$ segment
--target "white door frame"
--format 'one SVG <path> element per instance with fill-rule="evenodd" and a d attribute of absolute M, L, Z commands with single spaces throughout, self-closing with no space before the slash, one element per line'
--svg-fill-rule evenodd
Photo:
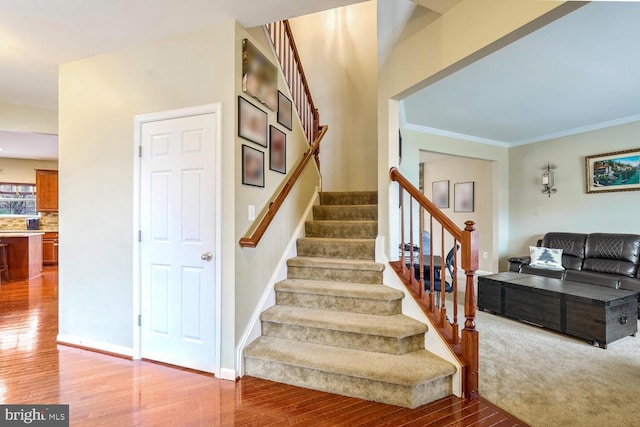
<path fill-rule="evenodd" d="M 215 262 L 215 330 L 216 338 L 214 354 L 214 375 L 220 378 L 221 355 L 221 278 L 222 259 L 221 242 L 222 230 L 221 225 L 222 205 L 221 201 L 222 187 L 221 159 L 222 153 L 222 103 L 217 103 L 199 106 L 134 116 L 133 171 L 133 221 L 134 227 L 132 239 L 133 243 L 133 310 L 132 314 L 133 336 L 133 359 L 140 359 L 142 350 L 141 345 L 141 337 L 142 329 L 137 323 L 142 310 L 141 291 L 141 245 L 138 239 L 138 231 L 141 230 L 140 207 L 141 173 L 141 160 L 139 153 L 141 142 L 141 130 L 144 123 L 208 114 L 215 114 L 216 126 L 217 124 L 214 152 L 214 172 L 215 176 L 214 203 Z"/>

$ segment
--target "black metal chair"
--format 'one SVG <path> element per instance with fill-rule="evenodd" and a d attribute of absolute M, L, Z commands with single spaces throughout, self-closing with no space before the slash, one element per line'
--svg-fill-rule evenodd
<path fill-rule="evenodd" d="M 453 287 L 451 282 L 447 281 L 446 272 L 447 270 L 452 281 L 455 273 L 453 265 L 455 253 L 461 247 L 457 243 L 448 253 L 445 258 L 445 268 L 446 270 L 443 274 L 442 265 L 434 265 L 434 290 L 436 297 L 436 301 L 439 307 L 440 294 L 443 282 L 444 282 L 444 291 L 447 293 L 453 293 Z M 425 292 L 430 292 L 430 279 L 431 281 L 430 272 L 430 265 L 423 265 L 422 271 L 425 285 Z M 420 270 L 419 265 L 414 265 L 414 268 L 416 280 L 420 281 Z"/>

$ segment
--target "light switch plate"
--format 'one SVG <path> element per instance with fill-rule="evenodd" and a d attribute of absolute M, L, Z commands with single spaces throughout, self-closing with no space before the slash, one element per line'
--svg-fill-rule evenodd
<path fill-rule="evenodd" d="M 248 205 L 248 220 L 251 221 L 255 220 L 256 216 L 255 211 L 255 205 Z"/>

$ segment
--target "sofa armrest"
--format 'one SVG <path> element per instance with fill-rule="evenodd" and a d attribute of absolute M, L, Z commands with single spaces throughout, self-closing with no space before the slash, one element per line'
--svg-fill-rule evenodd
<path fill-rule="evenodd" d="M 511 257 L 508 259 L 509 263 L 509 271 L 512 272 L 520 272 L 520 269 L 522 265 L 526 265 L 530 264 L 531 259 L 530 256 L 514 256 L 516 257 Z"/>

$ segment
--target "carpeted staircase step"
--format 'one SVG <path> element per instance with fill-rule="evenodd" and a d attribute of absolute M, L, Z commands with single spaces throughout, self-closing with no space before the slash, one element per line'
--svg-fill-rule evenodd
<path fill-rule="evenodd" d="M 300 256 L 333 258 L 354 259 L 375 260 L 375 240 L 371 239 L 353 239 L 309 237 L 305 237 L 297 240 L 297 254 Z"/>
<path fill-rule="evenodd" d="M 316 220 L 330 220 L 353 221 L 357 220 L 374 221 L 378 219 L 378 205 L 315 205 L 313 208 L 313 218 Z"/>
<path fill-rule="evenodd" d="M 378 196 L 377 191 L 349 191 L 347 192 L 320 192 L 320 205 L 378 205 Z"/>
<path fill-rule="evenodd" d="M 335 311 L 302 307 L 276 305 L 261 313 L 262 329 L 262 335 L 306 342 L 311 342 L 339 347 L 382 352 L 392 354 L 403 354 L 424 348 L 424 335 L 427 330 L 426 325 L 401 314 L 383 316 L 367 314 Z"/>
<path fill-rule="evenodd" d="M 296 306 L 329 310 L 385 315 L 400 314 L 402 309 L 402 300 L 405 296 L 404 292 L 382 285 L 378 285 L 295 279 L 287 279 L 275 284 L 276 304 L 283 305 Z"/>
<path fill-rule="evenodd" d="M 396 355 L 343 348 L 262 336 L 247 346 L 244 352 L 246 374 L 251 376 L 332 393 L 406 407 L 414 408 L 449 395 L 452 391 L 451 378 L 456 369 L 453 365 L 425 350 L 421 350 L 401 355 Z"/>
<path fill-rule="evenodd" d="M 348 260 L 336 258 L 304 257 L 299 257 L 287 259 L 287 278 L 292 279 L 299 279 L 318 280 L 372 284 L 382 284 L 384 265 L 373 261 L 363 260 Z"/>
<path fill-rule="evenodd" d="M 305 224 L 305 233 L 307 237 L 347 238 L 360 239 L 375 239 L 377 236 L 377 231 L 378 221 L 329 221 L 323 220 L 321 221 L 307 221 Z"/>

